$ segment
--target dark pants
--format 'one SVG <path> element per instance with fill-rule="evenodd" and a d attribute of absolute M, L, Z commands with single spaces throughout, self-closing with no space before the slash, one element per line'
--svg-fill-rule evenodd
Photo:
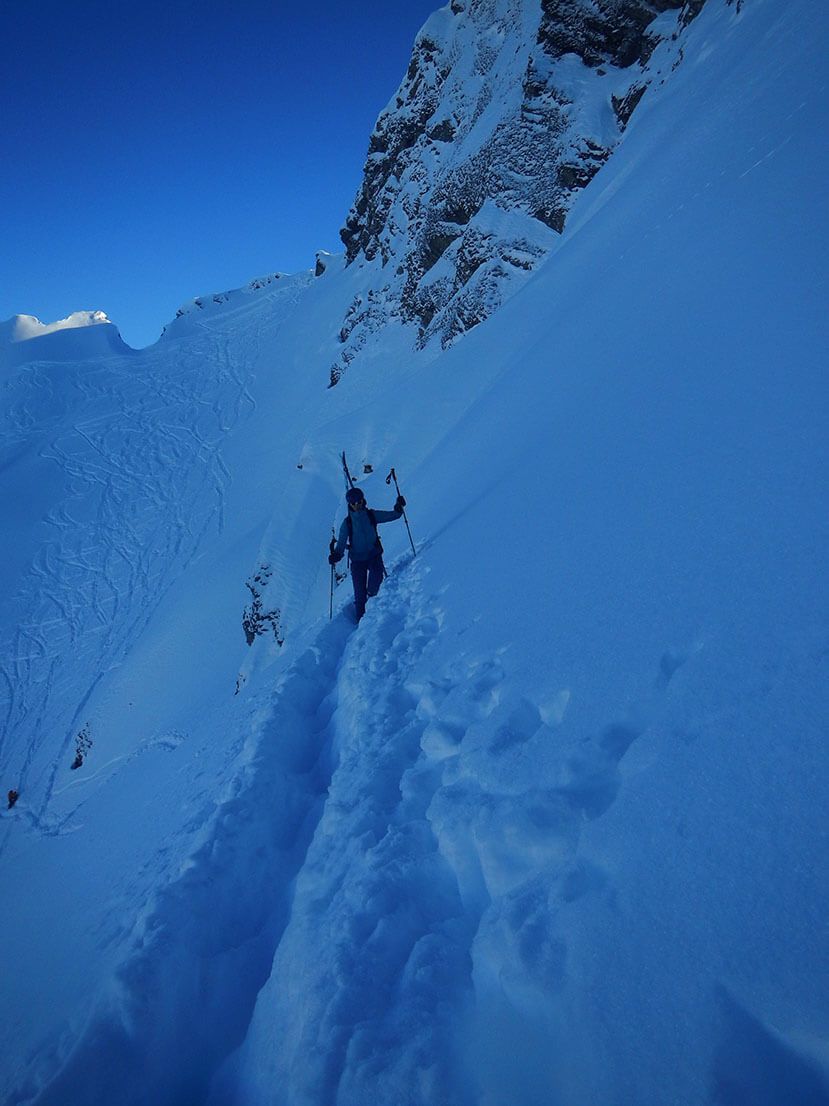
<path fill-rule="evenodd" d="M 355 598 L 356 616 L 359 621 L 365 612 L 367 598 L 376 595 L 382 583 L 384 572 L 382 554 L 378 553 L 367 561 L 352 561 L 350 566 Z"/>

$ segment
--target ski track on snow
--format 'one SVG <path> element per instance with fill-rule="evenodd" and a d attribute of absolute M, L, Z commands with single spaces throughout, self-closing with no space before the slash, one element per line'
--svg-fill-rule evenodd
<path fill-rule="evenodd" d="M 332 978 L 340 981 L 327 1009 L 315 1013 L 295 1055 L 283 1057 L 276 1071 L 291 1074 L 300 1101 L 351 1104 L 370 1101 L 455 1104 L 475 1100 L 474 1078 L 457 1058 L 464 1029 L 455 1022 L 474 991 L 477 1005 L 485 1005 L 488 980 L 507 992 L 518 1008 L 555 1003 L 567 980 L 566 906 L 587 895 L 609 893 L 609 875 L 578 857 L 583 826 L 609 809 L 621 786 L 620 760 L 658 715 L 667 687 L 687 658 L 666 652 L 654 673 L 652 692 L 645 700 L 626 707 L 590 737 L 571 746 L 560 743 L 555 731 L 567 707 L 567 692 L 539 704 L 512 691 L 502 657 L 461 650 L 440 665 L 440 636 L 449 631 L 439 595 L 428 595 L 423 559 L 389 581 L 356 635 L 341 672 L 338 719 L 346 740 L 332 783 L 318 851 L 312 847 L 297 889 L 311 888 L 309 912 L 297 914 L 298 943 L 327 950 L 318 986 Z M 323 919 L 314 907 L 327 878 L 331 897 Z M 289 973 L 301 950 L 288 947 L 278 966 Z M 398 1054 L 402 1040 L 404 1060 L 386 1077 L 389 1048 Z M 331 840 L 345 842 L 340 864 L 331 865 Z M 306 1052 L 309 1084 L 297 1083 L 297 1067 Z"/>
<path fill-rule="evenodd" d="M 433 656 L 445 624 L 439 596 L 427 593 L 428 569 L 421 560 L 397 565 L 356 633 L 342 612 L 297 656 L 259 713 L 246 764 L 231 783 L 177 880 L 161 890 L 136 929 L 132 953 L 118 973 L 116 997 L 103 1008 L 38 1103 L 92 1103 L 101 1092 L 122 1102 L 208 1102 L 211 1081 L 228 1055 L 256 1028 L 257 999 L 264 986 L 273 1068 L 262 1075 L 272 1090 L 290 1068 L 295 1100 L 352 1106 L 365 1101 L 466 1104 L 476 1100 L 474 1081 L 463 1065 L 457 1012 L 473 997 L 484 1004 L 487 980 L 496 979 L 520 1008 L 536 997 L 552 1001 L 566 982 L 567 930 L 555 920 L 564 908 L 585 895 L 608 893 L 608 876 L 578 858 L 580 831 L 612 805 L 620 785 L 619 761 L 657 714 L 663 694 L 685 658 L 667 653 L 655 673 L 652 697 L 553 758 L 550 779 L 538 778 L 538 746 L 553 744 L 568 696 L 540 705 L 509 690 L 502 657 L 459 652 L 436 671 Z M 220 1076 L 220 1103 L 259 1102 L 248 1086 L 242 1058 L 241 1075 L 232 1066 Z M 396 1039 L 408 1042 L 398 1065 L 391 1071 L 383 1058 Z M 93 1060 L 105 1046 L 113 1062 L 90 1083 Z M 141 1095 L 129 1097 L 140 1074 Z M 296 1007 L 297 986 L 306 999 Z"/>
<path fill-rule="evenodd" d="M 0 647 L 0 773 L 25 795 L 35 823 L 44 833 L 59 832 L 71 813 L 53 824 L 47 813 L 57 778 L 67 765 L 92 692 L 106 673 L 117 666 L 144 629 L 169 588 L 185 572 L 207 536 L 223 529 L 225 492 L 231 476 L 220 455 L 223 440 L 255 407 L 250 376 L 234 363 L 228 338 L 206 334 L 202 340 L 183 346 L 171 370 L 168 351 L 148 355 L 145 361 L 118 359 L 72 366 L 73 414 L 69 423 L 45 364 L 25 368 L 5 417 L 10 441 L 27 441 L 34 426 L 41 426 L 39 455 L 61 468 L 68 492 L 46 521 L 51 535 L 40 548 L 15 600 L 25 616 Z M 71 681 L 82 690 L 70 714 L 63 708 L 62 673 L 72 667 Z M 259 343 L 254 332 L 240 364 L 255 365 Z"/>
<path fill-rule="evenodd" d="M 265 706 L 258 709 L 245 751 L 245 762 L 229 784 L 175 880 L 159 890 L 135 929 L 131 952 L 117 974 L 110 997 L 71 1052 L 64 1055 L 56 1044 L 53 1063 L 61 1073 L 35 1096 L 38 1103 L 98 1103 L 103 1096 L 122 1103 L 204 1101 L 209 1077 L 227 1053 L 242 1040 L 257 993 L 267 977 L 274 952 L 288 917 L 290 891 L 314 831 L 331 777 L 331 721 L 336 702 L 336 671 L 353 625 L 339 615 L 285 672 Z M 101 1066 L 102 1048 L 109 1060 Z"/>

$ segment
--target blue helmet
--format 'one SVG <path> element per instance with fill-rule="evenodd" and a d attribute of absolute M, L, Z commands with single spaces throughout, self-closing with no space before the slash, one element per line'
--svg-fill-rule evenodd
<path fill-rule="evenodd" d="M 350 504 L 365 503 L 365 496 L 361 489 L 354 487 L 350 487 L 346 493 L 346 501 Z"/>

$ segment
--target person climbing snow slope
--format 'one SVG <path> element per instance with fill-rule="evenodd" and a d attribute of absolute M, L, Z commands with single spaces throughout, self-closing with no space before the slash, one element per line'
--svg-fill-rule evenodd
<path fill-rule="evenodd" d="M 376 527 L 380 524 L 401 518 L 406 502 L 402 495 L 398 495 L 393 511 L 381 511 L 368 508 L 363 491 L 353 486 L 346 493 L 348 512 L 341 525 L 337 542 L 329 557 L 329 563 L 333 565 L 341 560 L 347 546 L 350 554 L 350 567 L 355 599 L 356 617 L 358 622 L 365 612 L 367 598 L 377 595 L 385 573 L 382 548 Z"/>

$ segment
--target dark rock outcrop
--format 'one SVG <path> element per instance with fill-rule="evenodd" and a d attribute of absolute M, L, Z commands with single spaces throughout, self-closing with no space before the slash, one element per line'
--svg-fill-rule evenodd
<path fill-rule="evenodd" d="M 647 66 L 657 44 L 666 38 L 680 57 L 679 37 L 706 0 L 514 0 L 506 9 L 492 0 L 456 0 L 429 19 L 417 39 L 405 78 L 372 132 L 363 180 L 341 234 L 348 262 L 379 262 L 383 272 L 380 282 L 349 309 L 340 336 L 344 348 L 330 375 L 334 385 L 383 319 L 395 316 L 415 327 L 417 344 L 438 340 L 444 347 L 492 313 L 546 255 L 563 228 L 575 195 L 591 181 L 611 155 L 653 78 Z"/>
<path fill-rule="evenodd" d="M 243 610 L 242 625 L 247 645 L 251 646 L 258 636 L 272 633 L 279 646 L 285 642 L 281 632 L 281 612 L 279 608 L 266 609 L 263 594 L 272 576 L 272 570 L 268 564 L 262 564 L 252 576 L 244 582 L 251 595 L 251 603 Z"/>
<path fill-rule="evenodd" d="M 648 30 L 656 16 L 670 10 L 687 9 L 689 19 L 698 13 L 705 0 L 632 0 L 593 0 L 588 5 L 582 0 L 541 0 L 542 16 L 537 40 L 551 58 L 558 59 L 567 54 L 577 55 L 590 68 L 612 65 L 623 70 L 636 63 L 645 66 L 660 38 Z"/>

